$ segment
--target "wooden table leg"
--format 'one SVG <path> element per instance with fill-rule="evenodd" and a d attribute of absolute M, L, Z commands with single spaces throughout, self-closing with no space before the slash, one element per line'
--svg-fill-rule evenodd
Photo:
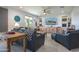
<path fill-rule="evenodd" d="M 23 39 L 23 47 L 25 53 L 26 51 L 26 39 Z"/>
<path fill-rule="evenodd" d="M 7 39 L 7 51 L 10 52 L 11 50 L 11 43 L 9 39 Z"/>

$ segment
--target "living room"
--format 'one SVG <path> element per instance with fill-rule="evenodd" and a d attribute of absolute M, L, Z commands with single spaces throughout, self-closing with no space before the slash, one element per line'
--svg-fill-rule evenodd
<path fill-rule="evenodd" d="M 4 7 L 6 6 L 1 6 L 0 9 L 1 16 L 0 23 L 1 24 L 0 27 L 1 28 L 0 31 L 1 32 L 0 37 L 1 40 L 0 41 L 1 45 L 0 43 L 0 51 L 2 52 L 6 52 L 8 47 L 8 51 L 18 52 L 19 50 L 19 52 L 23 51 L 22 49 L 22 45 L 24 46 L 23 49 L 24 49 L 24 52 L 26 48 L 26 52 L 32 52 L 30 51 L 36 52 L 34 51 L 39 52 L 68 52 L 79 51 L 78 43 L 78 39 L 79 33 L 78 34 L 79 27 L 79 23 L 77 22 L 79 22 L 78 17 L 79 19 L 79 7 L 73 6 L 8 6 Z M 19 34 L 14 32 L 19 32 L 23 33 L 24 36 L 24 33 L 28 33 L 29 32 L 29 34 L 27 34 L 28 37 L 28 35 L 31 37 L 28 38 L 30 38 L 27 43 L 27 46 L 25 41 L 24 40 L 22 44 L 22 42 L 22 40 L 16 40 L 16 42 L 12 41 L 11 44 L 12 42 L 11 47 L 8 41 L 4 39 L 6 39 L 6 37 L 2 34 L 4 33 L 5 33 L 6 31 L 7 35 L 11 37 L 12 34 L 12 37 L 14 37 L 14 34 L 18 35 Z M 68 42 L 70 41 L 66 41 L 64 40 L 69 39 L 73 41 Z M 63 33 L 64 34 L 69 36 L 67 38 L 66 35 L 64 38 Z M 70 32 L 74 32 L 75 30 L 77 33 L 72 33 Z M 72 42 L 73 42 L 73 44 L 69 44 Z M 30 36 L 30 35 L 34 35 L 32 36 Z M 28 48 L 25 47 L 28 46 Z M 31 41 L 33 40 L 34 42 Z M 37 31 L 37 35 L 36 33 Z M 9 35 L 10 33 L 11 35 Z M 24 38 L 23 36 L 22 38 Z M 63 39 L 65 38 L 67 39 Z M 23 44 L 24 43 L 25 43 L 24 45 Z"/>

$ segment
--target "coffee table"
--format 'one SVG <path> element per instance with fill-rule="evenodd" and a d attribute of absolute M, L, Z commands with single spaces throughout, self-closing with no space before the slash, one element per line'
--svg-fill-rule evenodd
<path fill-rule="evenodd" d="M 27 43 L 26 45 L 27 40 L 26 42 L 27 38 L 27 35 L 24 33 L 15 32 L 15 34 L 4 34 L 6 35 L 7 43 L 7 51 L 10 52 L 11 51 L 11 47 L 12 43 L 13 42 L 17 40 L 23 40 L 23 47 L 24 53 L 26 51 L 26 47 Z"/>

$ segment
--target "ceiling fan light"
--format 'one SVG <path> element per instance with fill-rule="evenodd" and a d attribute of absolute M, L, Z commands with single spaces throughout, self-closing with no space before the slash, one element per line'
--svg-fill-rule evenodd
<path fill-rule="evenodd" d="M 45 15 L 46 15 L 46 13 L 42 13 Z"/>

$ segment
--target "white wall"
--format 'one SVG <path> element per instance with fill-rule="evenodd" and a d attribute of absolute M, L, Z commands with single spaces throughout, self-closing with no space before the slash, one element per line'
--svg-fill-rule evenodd
<path fill-rule="evenodd" d="M 79 7 L 75 7 L 72 12 L 71 14 L 71 18 L 72 22 L 71 21 L 72 24 L 73 26 L 74 24 L 77 30 L 79 29 Z"/>
<path fill-rule="evenodd" d="M 25 27 L 26 26 L 27 27 L 25 20 L 25 15 L 28 16 L 32 16 L 34 19 L 35 21 L 36 18 L 34 16 L 24 12 L 19 10 L 14 9 L 10 9 L 9 7 L 8 12 L 8 29 L 11 29 L 15 27 L 15 26 L 16 21 L 15 23 L 14 18 L 16 15 L 20 16 L 21 20 L 20 23 L 19 21 L 20 26 L 24 26 Z M 34 21 L 33 22 L 33 26 L 31 27 L 35 27 Z"/>

